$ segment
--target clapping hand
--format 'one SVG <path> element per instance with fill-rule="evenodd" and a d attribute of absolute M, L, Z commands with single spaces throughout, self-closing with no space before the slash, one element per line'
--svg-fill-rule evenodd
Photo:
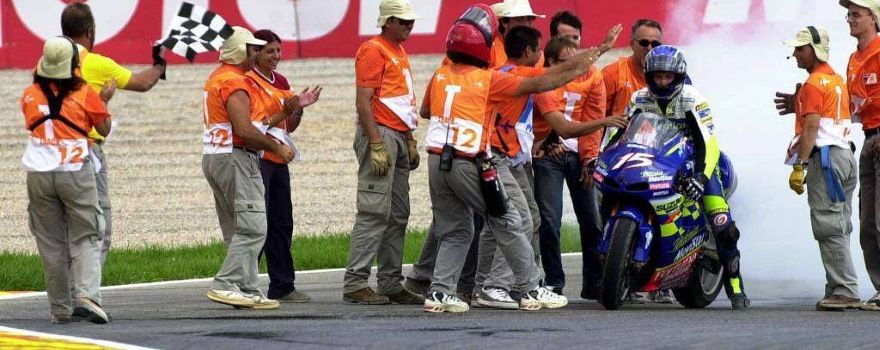
<path fill-rule="evenodd" d="M 304 108 L 318 101 L 323 88 L 323 87 L 319 85 L 310 89 L 308 87 L 302 90 L 299 95 L 299 100 L 300 106 Z"/>
<path fill-rule="evenodd" d="M 115 79 L 110 79 L 104 83 L 101 90 L 99 94 L 100 98 L 106 103 L 111 99 L 114 94 L 116 90 L 117 85 Z"/>

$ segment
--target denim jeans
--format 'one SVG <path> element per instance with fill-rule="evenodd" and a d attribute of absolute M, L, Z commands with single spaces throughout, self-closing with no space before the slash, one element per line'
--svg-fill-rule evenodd
<path fill-rule="evenodd" d="M 599 215 L 597 194 L 594 187 L 584 188 L 580 181 L 582 165 L 577 153 L 567 152 L 557 160 L 546 157 L 533 159 L 535 179 L 535 194 L 541 217 L 539 232 L 542 264 L 545 272 L 545 285 L 561 288 L 565 287 L 565 275 L 563 269 L 561 254 L 561 231 L 563 182 L 567 183 L 578 224 L 583 254 L 583 288 L 598 288 L 601 272 L 597 251 L 601 233 L 601 219 Z"/>

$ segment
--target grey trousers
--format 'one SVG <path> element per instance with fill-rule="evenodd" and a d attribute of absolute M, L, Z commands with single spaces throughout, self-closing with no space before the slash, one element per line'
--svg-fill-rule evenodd
<path fill-rule="evenodd" d="M 258 257 L 266 239 L 267 227 L 264 193 L 264 187 L 258 161 L 256 154 L 234 148 L 231 154 L 207 154 L 202 156 L 202 166 L 205 177 L 213 192 L 216 210 L 222 234 L 227 245 L 227 254 L 220 269 L 214 278 L 212 289 L 239 291 L 251 294 L 262 295 L 258 287 Z"/>
<path fill-rule="evenodd" d="M 478 293 L 483 286 L 492 287 L 523 292 L 514 287 L 514 275 L 493 235 L 485 235 L 480 238 L 479 254 L 474 293 Z M 530 242 L 535 263 L 535 273 L 540 278 L 540 253 L 538 229 L 540 225 L 540 215 L 534 193 L 534 179 L 530 162 L 522 165 L 509 168 L 525 198 L 525 208 L 521 203 L 511 202 L 521 214 L 528 213 L 528 215 L 523 215 L 522 225 L 526 228 L 531 227 Z"/>
<path fill-rule="evenodd" d="M 417 261 L 412 266 L 412 268 L 407 276 L 407 279 L 418 281 L 431 281 L 434 270 L 439 244 L 438 240 L 434 232 L 434 225 L 433 220 L 424 241 Z M 473 219 L 475 233 L 459 278 L 457 285 L 457 292 L 460 294 L 470 294 L 474 293 L 475 287 L 475 278 L 477 266 L 477 258 L 479 246 L 479 234 L 482 230 L 484 220 L 481 215 L 475 214 Z"/>
<path fill-rule="evenodd" d="M 837 147 L 830 147 L 830 155 L 831 167 L 844 189 L 846 202 L 833 202 L 828 194 L 828 190 L 819 152 L 810 158 L 806 179 L 808 200 L 812 228 L 814 237 L 818 242 L 822 260 L 826 273 L 825 298 L 835 295 L 858 298 L 857 278 L 850 253 L 850 235 L 853 228 L 851 223 L 852 197 L 857 181 L 857 167 L 855 158 L 850 150 Z"/>
<path fill-rule="evenodd" d="M 107 158 L 100 144 L 94 143 L 90 148 L 91 153 L 101 165 L 101 169 L 95 174 L 98 197 L 98 202 L 103 212 L 104 220 L 106 224 L 106 228 L 102 236 L 101 249 L 101 264 L 104 265 L 112 240 L 112 210 L 109 192 L 108 167 Z"/>
<path fill-rule="evenodd" d="M 877 135 L 866 138 L 859 158 L 860 206 L 860 243 L 863 253 L 867 272 L 875 290 L 880 291 L 880 203 L 880 166 L 880 152 L 873 151 L 873 142 L 880 142 Z"/>
<path fill-rule="evenodd" d="M 379 294 L 394 294 L 403 290 L 402 259 L 405 234 L 410 212 L 409 195 L 409 158 L 407 150 L 406 135 L 382 126 L 378 127 L 393 166 L 383 178 L 371 175 L 369 139 L 358 125 L 353 145 L 358 161 L 357 213 L 352 231 L 347 266 L 344 278 L 344 292 L 352 292 L 369 287 L 368 282 L 374 258 L 378 262 L 377 281 Z"/>
<path fill-rule="evenodd" d="M 100 245 L 101 233 L 104 229 L 104 220 L 98 200 L 94 170 L 91 164 L 87 162 L 78 172 L 28 172 L 27 181 L 29 225 L 30 231 L 34 235 L 43 266 L 48 298 L 52 314 L 59 316 L 70 316 L 73 310 L 72 297 L 89 298 L 100 305 L 101 301 L 100 289 L 102 268 L 100 257 Z"/>
<path fill-rule="evenodd" d="M 428 158 L 429 183 L 434 221 L 435 234 L 439 242 L 439 247 L 432 281 L 431 290 L 450 294 L 454 292 L 473 236 L 473 212 L 486 213 L 486 207 L 479 183 L 480 177 L 476 164 L 471 160 L 455 158 L 450 172 L 439 171 L 439 156 L 431 153 Z M 532 290 L 538 286 L 537 268 L 534 261 L 534 254 L 530 241 L 532 226 L 523 227 L 523 217 L 530 217 L 520 208 L 527 208 L 525 197 L 509 168 L 509 161 L 503 161 L 497 167 L 498 175 L 509 198 L 509 209 L 506 214 L 500 217 L 485 215 L 486 225 L 483 235 L 493 236 L 513 272 L 515 279 L 514 287 L 518 290 Z"/>

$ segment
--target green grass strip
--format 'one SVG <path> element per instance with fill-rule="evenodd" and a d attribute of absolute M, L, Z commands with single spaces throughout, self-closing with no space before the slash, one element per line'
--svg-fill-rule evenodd
<path fill-rule="evenodd" d="M 142 248 L 114 248 L 110 250 L 103 272 L 102 281 L 103 286 L 210 277 L 217 272 L 225 256 L 226 248 L 223 242 L 218 241 L 213 243 L 173 248 L 148 247 Z M 293 254 L 295 261 L 295 266 L 298 271 L 346 267 L 350 238 L 349 234 L 330 234 L 331 235 L 295 236 L 293 242 Z M 39 255 L 8 252 L 1 252 L 0 257 L 0 291 L 28 291 L 45 290 L 44 280 L 41 261 Z M 404 251 L 404 263 L 416 262 L 427 231 L 423 230 L 409 230 L 406 236 Z M 563 225 L 562 240 L 562 252 L 580 252 L 580 241 L 577 225 Z M 259 270 L 265 272 L 265 260 Z"/>

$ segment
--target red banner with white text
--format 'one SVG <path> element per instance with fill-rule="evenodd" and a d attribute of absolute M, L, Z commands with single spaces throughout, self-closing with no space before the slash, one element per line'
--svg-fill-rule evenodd
<path fill-rule="evenodd" d="M 253 29 L 271 29 L 282 38 L 284 58 L 309 57 L 352 57 L 359 44 L 377 33 L 378 0 L 190 0 L 219 14 L 229 23 Z M 564 8 L 576 13 L 584 23 L 584 45 L 599 44 L 610 26 L 621 22 L 626 27 L 617 45 L 627 45 L 629 25 L 638 18 L 652 18 L 665 24 L 683 19 L 697 24 L 697 31 L 714 25 L 705 18 L 720 5 L 724 11 L 739 11 L 745 13 L 745 23 L 762 14 L 769 0 L 532 0 L 534 12 L 548 16 L 534 22 L 546 35 L 552 14 Z M 179 0 L 88 0 L 96 20 L 96 51 L 113 58 L 121 63 L 150 63 L 150 45 L 163 36 L 179 4 Z M 65 4 L 73 0 L 0 0 L 0 68 L 32 68 L 41 53 L 43 40 L 60 34 L 60 14 Z M 456 0 L 412 0 L 415 10 L 424 18 L 417 21 L 410 39 L 404 44 L 409 53 L 442 53 L 447 28 L 474 1 Z M 683 31 L 667 25 L 663 42 L 680 43 Z M 217 58 L 216 52 L 198 56 L 197 62 L 214 62 Z M 184 59 L 168 54 L 170 63 L 183 63 Z"/>

